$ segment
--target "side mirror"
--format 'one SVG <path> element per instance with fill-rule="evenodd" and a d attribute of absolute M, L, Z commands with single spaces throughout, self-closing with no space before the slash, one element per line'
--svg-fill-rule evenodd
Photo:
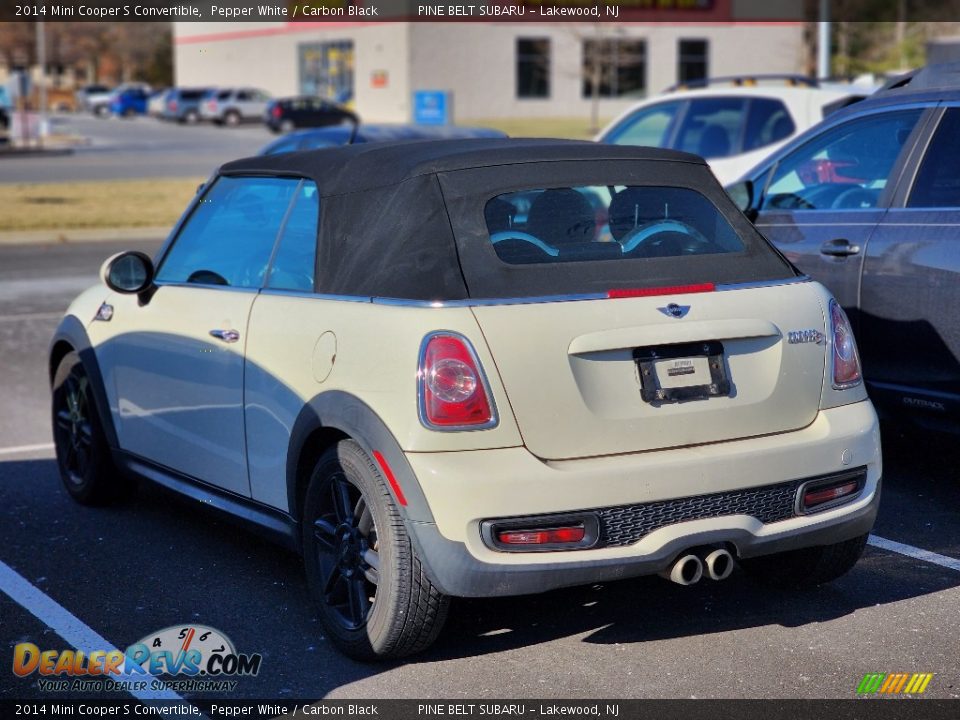
<path fill-rule="evenodd" d="M 756 220 L 758 212 L 754 206 L 754 186 L 752 180 L 742 180 L 732 184 L 726 188 L 728 194 L 740 210 L 752 221 Z"/>
<path fill-rule="evenodd" d="M 100 275 L 102 281 L 113 291 L 128 294 L 142 293 L 152 287 L 154 276 L 154 268 L 151 259 L 146 254 L 136 251 L 126 251 L 117 254 L 107 259 L 101 268 Z"/>

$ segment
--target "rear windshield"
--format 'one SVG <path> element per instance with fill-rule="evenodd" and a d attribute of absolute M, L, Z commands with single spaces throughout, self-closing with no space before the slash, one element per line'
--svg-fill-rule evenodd
<path fill-rule="evenodd" d="M 207 90 L 183 90 L 179 92 L 181 99 L 186 100 L 197 100 L 201 98 L 206 94 Z"/>
<path fill-rule="evenodd" d="M 559 263 L 727 254 L 744 252 L 744 243 L 712 202 L 694 189 L 677 187 L 613 185 L 557 187 L 503 193 L 489 200 L 484 207 L 484 217 L 492 246 L 501 261 L 511 264 Z"/>

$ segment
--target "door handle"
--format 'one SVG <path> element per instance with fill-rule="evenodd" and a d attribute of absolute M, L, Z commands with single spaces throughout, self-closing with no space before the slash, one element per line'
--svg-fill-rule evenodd
<path fill-rule="evenodd" d="M 224 330 L 220 329 L 210 330 L 209 335 L 222 341 L 228 343 L 234 343 L 238 341 L 240 337 L 240 333 L 238 331 L 231 329 Z"/>
<path fill-rule="evenodd" d="M 824 242 L 819 249 L 821 254 L 833 257 L 845 257 L 857 254 L 861 251 L 861 246 L 850 243 L 850 241 L 841 238 Z"/>

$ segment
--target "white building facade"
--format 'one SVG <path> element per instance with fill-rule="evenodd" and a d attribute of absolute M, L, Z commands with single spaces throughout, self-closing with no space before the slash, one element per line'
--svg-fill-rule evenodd
<path fill-rule="evenodd" d="M 463 122 L 477 119 L 587 116 L 597 96 L 600 116 L 614 116 L 641 98 L 656 94 L 674 84 L 709 76 L 801 73 L 806 58 L 802 23 L 480 23 L 385 22 L 381 23 L 174 23 L 175 81 L 178 86 L 253 86 L 277 96 L 316 95 L 353 104 L 365 122 L 409 122 L 412 118 L 414 92 L 426 90 L 451 92 L 454 121 Z"/>

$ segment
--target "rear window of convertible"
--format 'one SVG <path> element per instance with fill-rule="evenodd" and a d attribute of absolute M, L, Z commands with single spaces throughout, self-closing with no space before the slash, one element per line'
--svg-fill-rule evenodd
<path fill-rule="evenodd" d="M 744 251 L 744 243 L 715 205 L 694 189 L 677 187 L 616 185 L 598 186 L 556 187 L 503 193 L 489 200 L 484 207 L 484 217 L 490 241 L 500 260 L 510 264 L 533 264 L 731 254 Z"/>

